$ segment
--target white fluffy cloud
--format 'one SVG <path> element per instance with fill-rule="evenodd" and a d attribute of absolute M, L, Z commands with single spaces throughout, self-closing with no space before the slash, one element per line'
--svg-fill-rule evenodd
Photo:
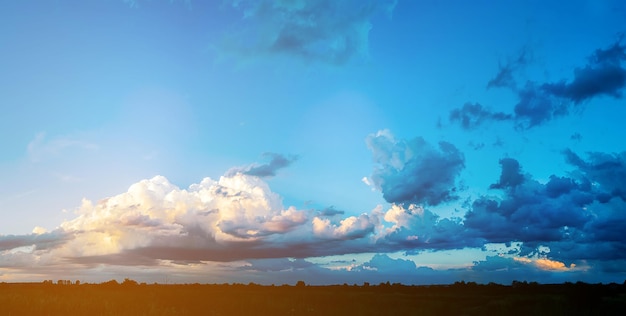
<path fill-rule="evenodd" d="M 159 176 L 133 184 L 126 192 L 100 201 L 95 204 L 85 199 L 77 211 L 78 217 L 61 224 L 61 229 L 74 234 L 75 238 L 63 247 L 67 256 L 77 257 L 114 254 L 138 248 L 153 246 L 157 244 L 182 244 L 192 242 L 194 247 L 207 247 L 224 242 L 250 242 L 259 240 L 274 234 L 284 234 L 303 224 L 307 219 L 307 214 L 292 207 L 285 209 L 279 196 L 271 191 L 265 182 L 256 177 L 237 174 L 231 177 L 222 177 L 217 181 L 207 178 L 187 189 L 181 189 L 169 182 L 165 177 Z"/>

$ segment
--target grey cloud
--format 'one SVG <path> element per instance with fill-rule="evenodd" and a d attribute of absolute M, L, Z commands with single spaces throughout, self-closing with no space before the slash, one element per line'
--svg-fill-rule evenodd
<path fill-rule="evenodd" d="M 345 213 L 344 211 L 335 209 L 333 206 L 331 206 L 317 212 L 319 216 L 330 217 L 338 215 L 342 215 Z"/>
<path fill-rule="evenodd" d="M 528 56 L 530 52 L 527 48 L 523 48 L 517 58 L 511 60 L 504 64 L 500 64 L 498 72 L 494 78 L 489 81 L 486 88 L 507 87 L 512 89 L 516 89 L 516 81 L 514 77 L 515 72 L 529 63 L 529 56 Z"/>
<path fill-rule="evenodd" d="M 314 266 L 314 264 L 303 259 L 295 259 L 291 260 L 286 258 L 274 258 L 270 259 L 261 259 L 249 260 L 250 265 L 241 266 L 241 270 L 258 271 L 264 272 L 273 271 L 281 271 L 299 269 L 305 269 Z"/>
<path fill-rule="evenodd" d="M 502 171 L 499 183 L 491 188 L 502 190 L 505 195 L 500 199 L 482 197 L 475 200 L 463 221 L 466 236 L 483 239 L 487 243 L 506 243 L 514 241 L 523 242 L 518 255 L 526 256 L 537 255 L 540 246 L 547 246 L 551 251 L 539 255 L 558 260 L 620 260 L 626 258 L 626 240 L 623 236 L 623 232 L 626 227 L 626 215 L 623 211 L 626 206 L 626 202 L 623 197 L 626 186 L 626 153 L 617 154 L 589 153 L 586 161 L 570 150 L 565 150 L 564 155 L 567 162 L 576 168 L 569 177 L 552 175 L 545 184 L 535 180 L 529 175 L 521 175 L 519 163 L 511 158 L 501 161 Z"/>
<path fill-rule="evenodd" d="M 298 160 L 298 156 L 291 155 L 287 156 L 281 154 L 275 153 L 266 153 L 262 155 L 271 160 L 265 164 L 252 164 L 248 166 L 230 169 L 227 173 L 228 177 L 238 173 L 264 178 L 268 177 L 272 177 L 276 175 L 277 171 L 290 165 L 294 162 Z"/>
<path fill-rule="evenodd" d="M 578 142 L 582 140 L 582 135 L 580 133 L 576 132 L 574 133 L 570 136 L 570 138 L 571 140 L 576 141 Z"/>
<path fill-rule="evenodd" d="M 449 119 L 452 122 L 458 121 L 463 129 L 473 129 L 481 125 L 487 121 L 504 121 L 512 119 L 512 115 L 501 112 L 494 112 L 484 107 L 478 103 L 465 103 L 462 108 L 455 109 L 450 112 Z"/>
<path fill-rule="evenodd" d="M 567 229 L 583 229 L 586 223 L 590 221 L 592 217 L 583 209 L 594 201 L 594 196 L 585 185 L 568 178 L 551 177 L 550 181 L 544 185 L 528 177 L 523 177 L 520 172 L 519 162 L 510 158 L 501 160 L 502 172 L 500 179 L 500 183 L 492 188 L 504 189 L 506 196 L 500 201 L 484 197 L 474 201 L 471 209 L 465 216 L 464 224 L 470 233 L 474 232 L 488 242 L 500 242 L 521 241 L 526 242 L 557 241 L 567 238 Z"/>
<path fill-rule="evenodd" d="M 623 64 L 626 59 L 626 45 L 621 45 L 622 36 L 608 48 L 598 49 L 589 57 L 586 65 L 575 69 L 571 80 L 563 79 L 556 82 L 544 82 L 528 81 L 522 86 L 516 80 L 515 73 L 524 67 L 528 61 L 523 52 L 517 60 L 500 66 L 499 70 L 495 77 L 488 82 L 487 87 L 507 87 L 517 95 L 518 100 L 513 109 L 513 113 L 496 112 L 482 108 L 478 103 L 473 104 L 469 103 L 450 112 L 450 121 L 457 122 L 465 129 L 472 129 L 490 121 L 514 120 L 517 128 L 527 129 L 539 126 L 556 118 L 568 115 L 576 106 L 600 96 L 606 96 L 614 98 L 621 98 L 623 89 L 626 85 L 626 69 Z"/>
<path fill-rule="evenodd" d="M 58 247 L 74 237 L 70 234 L 60 229 L 58 229 L 51 232 L 40 234 L 16 235 L 0 235 L 0 251 L 13 249 L 21 247 L 31 246 L 35 246 L 35 250 L 43 250 Z"/>
<path fill-rule="evenodd" d="M 542 89 L 539 89 L 534 82 L 527 82 L 525 87 L 517 91 L 519 101 L 514 108 L 514 116 L 518 126 L 522 128 L 531 128 L 542 124 L 554 118 L 568 114 L 568 103 L 558 102 L 549 94 Z"/>
<path fill-rule="evenodd" d="M 412 261 L 399 258 L 397 259 L 393 259 L 386 255 L 382 254 L 376 254 L 370 261 L 363 264 L 362 267 L 376 270 L 383 273 L 391 273 L 403 275 L 410 275 L 416 271 L 416 264 Z"/>
<path fill-rule="evenodd" d="M 626 152 L 610 154 L 599 152 L 592 152 L 588 153 L 588 160 L 586 161 L 569 149 L 565 149 L 564 153 L 567 162 L 572 165 L 576 166 L 581 173 L 592 182 L 599 184 L 600 193 L 607 193 L 621 198 L 626 200 Z"/>
<path fill-rule="evenodd" d="M 419 137 L 409 141 L 401 140 L 396 140 L 387 132 L 383 131 L 367 137 L 367 143 L 374 156 L 374 160 L 378 165 L 371 177 L 375 185 L 382 190 L 384 199 L 391 203 L 413 203 L 435 205 L 456 199 L 456 178 L 464 167 L 464 154 L 453 145 L 444 141 L 438 143 L 438 148 L 426 142 L 423 138 Z"/>
<path fill-rule="evenodd" d="M 622 98 L 621 90 L 626 84 L 626 69 L 623 68 L 622 61 L 626 61 L 626 46 L 620 44 L 623 36 L 611 46 L 605 49 L 597 49 L 589 59 L 589 64 L 582 68 L 575 69 L 574 74 L 574 79 L 570 82 L 562 81 L 557 83 L 545 84 L 541 87 L 553 95 L 571 100 L 575 103 L 580 103 L 596 96 L 605 95 L 617 98 Z"/>
<path fill-rule="evenodd" d="M 384 238 L 377 241 L 379 249 L 385 248 L 389 251 L 404 251 L 410 254 L 415 254 L 423 251 L 430 250 L 461 249 L 467 247 L 480 247 L 484 244 L 482 238 L 467 234 L 464 226 L 460 218 L 442 218 L 428 209 L 424 209 L 417 213 L 411 213 L 405 210 L 407 218 L 407 222 L 389 233 Z"/>
<path fill-rule="evenodd" d="M 514 187 L 522 183 L 525 177 L 521 173 L 521 168 L 518 161 L 514 159 L 510 158 L 504 158 L 499 161 L 502 168 L 502 171 L 498 183 L 490 185 L 490 189 L 497 189 L 510 187 Z"/>
<path fill-rule="evenodd" d="M 542 84 L 542 88 L 552 95 L 568 99 L 575 103 L 579 103 L 597 96 L 604 95 L 610 96 L 616 98 L 622 98 L 621 90 L 626 84 L 626 70 L 620 65 L 604 65 L 600 67 L 592 67 L 588 66 L 584 68 L 575 70 L 573 81 L 569 82 L 562 81 L 557 83 Z"/>
<path fill-rule="evenodd" d="M 369 31 L 372 27 L 370 20 L 375 14 L 390 14 L 395 7 L 396 1 L 378 1 L 374 0 L 360 1 L 335 1 L 329 0 L 307 1 L 233 1 L 233 7 L 244 13 L 247 24 L 242 33 L 237 34 L 229 33 L 226 46 L 241 53 L 258 55 L 263 53 L 272 54 L 284 54 L 310 61 L 318 61 L 333 64 L 342 64 L 358 56 L 367 56 Z M 249 40 L 254 37 L 254 41 Z"/>

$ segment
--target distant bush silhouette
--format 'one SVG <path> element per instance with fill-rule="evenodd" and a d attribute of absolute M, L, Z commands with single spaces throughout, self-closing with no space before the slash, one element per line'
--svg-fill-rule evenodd
<path fill-rule="evenodd" d="M 114 279 L 108 281 L 100 284 L 103 284 L 101 285 L 110 286 L 115 286 L 119 285 L 118 281 Z"/>
<path fill-rule="evenodd" d="M 450 285 L 411 286 L 397 283 L 363 286 L 354 285 L 308 286 L 303 280 L 295 285 L 265 286 L 253 283 L 245 284 L 188 285 L 174 284 L 169 285 L 157 284 L 134 286 L 137 282 L 127 278 L 120 284 L 115 279 L 99 284 L 83 284 L 76 286 L 58 286 L 50 280 L 40 283 L 0 283 L 0 315 L 241 315 L 451 315 L 625 315 L 626 305 L 626 284 L 589 284 L 581 282 L 562 284 L 543 284 L 523 282 L 516 282 L 509 285 L 458 282 Z"/>
<path fill-rule="evenodd" d="M 127 278 L 126 277 L 122 283 L 122 285 L 127 286 L 134 286 L 138 285 L 138 282 L 134 280 Z"/>

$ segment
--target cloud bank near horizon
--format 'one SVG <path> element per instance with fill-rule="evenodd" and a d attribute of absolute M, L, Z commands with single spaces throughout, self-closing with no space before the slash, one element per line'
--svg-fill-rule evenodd
<path fill-rule="evenodd" d="M 464 165 L 463 154 L 452 144 L 439 144 L 439 149 L 418 138 L 411 141 L 396 140 L 388 130 L 368 136 L 367 141 L 377 165 L 371 179 L 391 205 L 386 209 L 381 205 L 359 215 L 347 216 L 331 207 L 321 210 L 305 210 L 284 206 L 281 198 L 261 177 L 272 173 L 264 172 L 254 175 L 231 171 L 217 180 L 207 178 L 182 190 L 160 175 L 131 185 L 128 191 L 96 202 L 84 199 L 74 218 L 64 222 L 54 231 L 44 232 L 37 228 L 33 234 L 0 236 L 0 270 L 20 270 L 26 266 L 43 270 L 68 265 L 88 270 L 101 266 L 154 267 L 166 265 L 199 266 L 218 263 L 251 262 L 246 271 L 261 269 L 260 263 L 287 258 L 308 258 L 365 253 L 403 253 L 413 255 L 423 252 L 463 249 L 484 249 L 490 245 L 504 245 L 506 259 L 493 258 L 475 262 L 465 269 L 487 271 L 498 265 L 555 272 L 588 270 L 591 262 L 596 263 L 595 269 L 616 269 L 612 262 L 626 261 L 620 236 L 626 220 L 622 210 L 626 205 L 626 181 L 614 175 L 626 174 L 626 154 L 589 153 L 586 160 L 567 148 L 563 153 L 565 161 L 575 169 L 567 176 L 552 175 L 546 183 L 534 180 L 513 157 L 500 159 L 501 176 L 487 189 L 501 193 L 500 197 L 480 196 L 474 199 L 463 217 L 443 217 L 437 214 L 435 206 L 454 201 L 451 189 Z M 384 272 L 384 265 L 376 265 L 383 257 L 377 256 L 369 264 L 345 266 L 342 271 L 349 273 L 377 270 Z M 282 155 L 274 154 L 270 164 L 247 167 L 241 170 L 267 169 L 273 171 L 289 164 Z M 329 269 L 297 260 L 302 266 L 296 269 Z M 418 271 L 427 272 L 427 268 L 410 266 Z M 410 265 L 394 260 L 405 269 Z M 454 276 L 461 272 L 447 271 Z M 403 190 L 401 195 L 392 190 Z"/>

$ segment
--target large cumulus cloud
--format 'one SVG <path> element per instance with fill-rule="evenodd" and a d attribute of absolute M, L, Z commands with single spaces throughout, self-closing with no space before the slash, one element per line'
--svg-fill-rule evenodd
<path fill-rule="evenodd" d="M 374 186 L 381 190 L 386 201 L 393 203 L 411 203 L 437 205 L 457 198 L 457 190 L 456 179 L 465 166 L 465 159 L 463 153 L 451 143 L 440 141 L 437 147 L 430 144 L 420 137 L 408 141 L 398 140 L 387 130 L 382 130 L 367 137 L 367 144 L 373 154 L 374 161 L 378 164 L 371 176 Z"/>

